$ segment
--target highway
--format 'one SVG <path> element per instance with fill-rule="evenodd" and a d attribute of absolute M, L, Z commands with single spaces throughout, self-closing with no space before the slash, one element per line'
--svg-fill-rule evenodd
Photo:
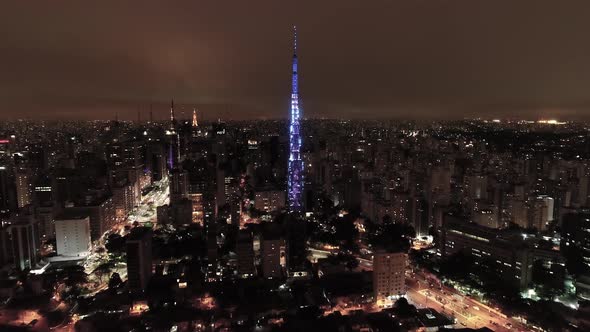
<path fill-rule="evenodd" d="M 487 327 L 495 331 L 507 331 L 512 330 L 527 331 L 528 329 L 517 321 L 513 319 L 509 318 L 498 310 L 490 307 L 472 298 L 461 294 L 455 290 L 440 284 L 435 283 L 431 284 L 425 274 L 420 271 L 416 273 L 411 272 L 407 273 L 407 277 L 406 284 L 408 288 L 407 293 L 408 300 L 419 307 L 430 307 L 452 316 L 456 318 L 459 325 L 471 328 L 476 328 Z"/>

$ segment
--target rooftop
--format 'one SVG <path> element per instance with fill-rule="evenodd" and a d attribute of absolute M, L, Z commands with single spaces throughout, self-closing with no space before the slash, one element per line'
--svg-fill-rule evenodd
<path fill-rule="evenodd" d="M 87 218 L 89 215 L 80 211 L 67 209 L 63 209 L 65 210 L 55 218 L 56 221 L 61 220 L 78 220 Z"/>
<path fill-rule="evenodd" d="M 128 236 L 127 241 L 137 241 L 143 239 L 146 235 L 151 235 L 152 231 L 153 230 L 149 227 L 137 227 L 132 229 Z"/>

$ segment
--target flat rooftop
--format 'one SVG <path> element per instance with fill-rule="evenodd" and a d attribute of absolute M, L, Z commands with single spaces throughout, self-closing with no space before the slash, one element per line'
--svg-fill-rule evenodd
<path fill-rule="evenodd" d="M 84 219 L 90 216 L 86 213 L 85 213 L 78 211 L 65 209 L 63 212 L 56 216 L 55 220 L 75 220 Z"/>

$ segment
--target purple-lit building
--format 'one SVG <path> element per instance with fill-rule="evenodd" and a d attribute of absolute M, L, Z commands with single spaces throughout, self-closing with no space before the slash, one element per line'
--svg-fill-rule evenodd
<path fill-rule="evenodd" d="M 290 148 L 288 168 L 288 201 L 290 211 L 301 211 L 303 204 L 302 200 L 303 186 L 303 162 L 301 158 L 301 144 L 302 142 L 300 134 L 300 114 L 298 88 L 298 78 L 297 67 L 298 63 L 297 56 L 297 35 L 295 29 L 294 36 L 294 50 L 292 66 L 292 85 L 291 104 L 290 125 L 289 129 L 290 141 Z"/>

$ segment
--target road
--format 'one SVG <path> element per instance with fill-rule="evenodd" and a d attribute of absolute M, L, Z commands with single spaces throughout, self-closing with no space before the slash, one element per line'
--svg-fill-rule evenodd
<path fill-rule="evenodd" d="M 135 208 L 128 218 L 128 222 L 132 223 L 136 221 L 140 223 L 149 223 L 156 224 L 157 218 L 157 212 L 156 208 L 169 203 L 169 189 L 168 178 L 166 177 L 159 182 L 154 184 L 155 188 L 143 197 L 139 206 Z"/>
<path fill-rule="evenodd" d="M 312 262 L 316 263 L 318 259 L 325 258 L 332 254 L 337 254 L 339 249 L 333 249 L 327 250 L 329 249 L 315 248 L 309 248 L 309 257 Z M 358 272 L 363 271 L 372 271 L 373 267 L 372 260 L 366 258 L 360 257 L 356 257 L 359 261 L 359 266 L 354 270 Z"/>
<path fill-rule="evenodd" d="M 366 271 L 372 271 L 373 269 L 373 264 L 371 260 L 363 258 L 358 258 L 359 262 L 358 270 L 359 269 Z"/>
<path fill-rule="evenodd" d="M 309 251 L 309 256 L 308 256 L 312 262 L 316 263 L 318 259 L 321 259 L 326 258 L 332 254 L 334 252 L 327 250 L 315 248 L 310 248 Z"/>
<path fill-rule="evenodd" d="M 408 288 L 407 293 L 408 300 L 419 308 L 432 308 L 438 311 L 454 317 L 459 325 L 466 327 L 477 329 L 485 326 L 495 331 L 506 331 L 510 330 L 505 327 L 509 320 L 487 311 L 476 305 L 469 305 L 469 301 L 463 297 L 459 301 L 455 296 L 448 293 L 432 289 L 424 289 Z"/>
<path fill-rule="evenodd" d="M 528 329 L 517 321 L 513 319 L 509 318 L 498 310 L 490 307 L 470 297 L 462 295 L 457 291 L 446 286 L 429 281 L 425 274 L 420 271 L 416 273 L 408 272 L 406 283 L 408 287 L 407 294 L 408 300 L 420 307 L 430 307 L 455 317 L 460 325 L 472 328 L 476 328 L 487 327 L 495 331 L 505 331 L 514 330 L 527 331 Z"/>
<path fill-rule="evenodd" d="M 142 198 L 140 204 L 133 209 L 124 221 L 116 224 L 110 229 L 103 233 L 101 237 L 93 243 L 93 248 L 95 252 L 100 248 L 104 247 L 105 241 L 110 234 L 116 233 L 122 236 L 126 235 L 127 229 L 126 231 L 125 226 L 131 226 L 136 221 L 140 223 L 145 223 L 150 222 L 155 224 L 157 220 L 157 207 L 169 203 L 169 193 L 168 178 L 161 179 L 161 181 L 154 183 L 154 189 L 144 196 Z"/>

